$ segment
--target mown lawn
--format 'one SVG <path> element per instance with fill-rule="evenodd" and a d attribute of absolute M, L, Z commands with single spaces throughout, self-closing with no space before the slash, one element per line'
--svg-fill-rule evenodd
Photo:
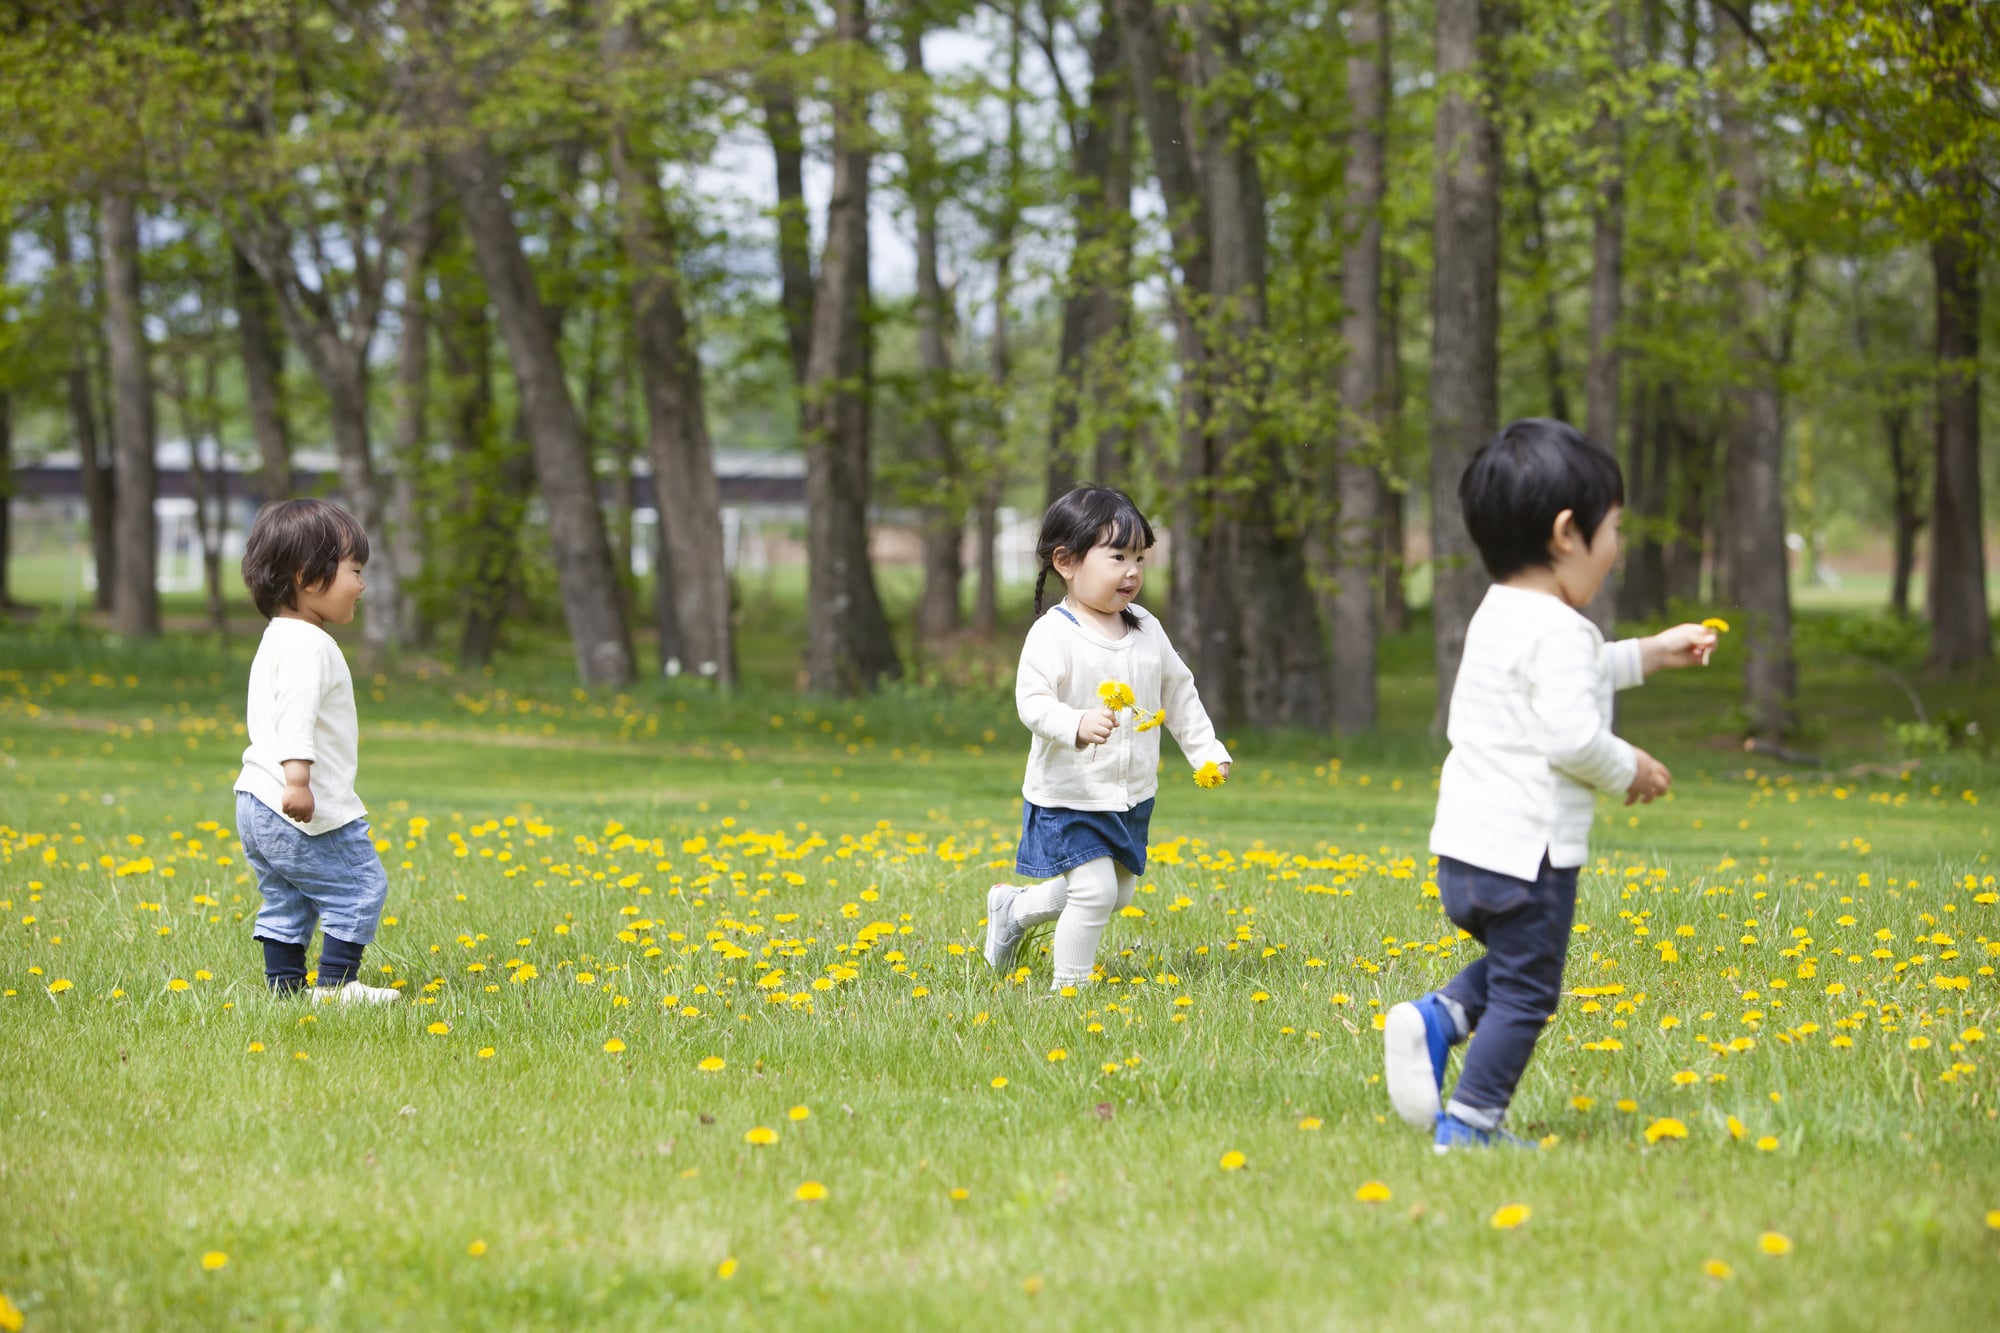
<path fill-rule="evenodd" d="M 1675 768 L 1674 797 L 1647 809 L 1602 806 L 1563 1006 L 1523 1087 L 1514 1120 L 1543 1150 L 1440 1159 L 1387 1111 L 1373 1021 L 1468 958 L 1430 896 L 1425 841 L 1435 769 L 1421 635 L 1391 644 L 1384 707 L 1399 741 L 1236 735 L 1237 779 L 1206 793 L 1170 758 L 1138 910 L 1107 933 L 1104 981 L 1076 998 L 1047 998 L 1048 958 L 998 982 L 974 953 L 986 885 L 1010 868 L 1023 740 L 1004 686 L 908 687 L 859 705 L 786 695 L 780 629 L 751 637 L 766 681 L 728 701 L 670 682 L 582 696 L 562 682 L 559 648 L 471 677 L 411 666 L 361 683 L 364 791 L 392 883 L 390 917 L 368 963 L 407 992 L 394 1012 L 328 1012 L 265 997 L 246 922 L 256 897 L 229 835 L 246 642 L 225 655 L 191 639 L 140 651 L 46 629 L 0 639 L 0 1288 L 30 1329 L 273 1327 L 1403 1326 L 1985 1327 L 2000 1296 L 2000 1130 L 1996 768 L 1962 749 L 1899 768 L 1884 720 L 1907 720 L 1898 683 L 1852 649 L 1859 630 L 1808 624 L 1802 664 L 1812 766 L 1775 770 L 1729 740 L 1735 687 L 1726 668 L 1659 679 L 1628 701 L 1622 728 Z M 1990 707 L 1978 681 L 1917 682 L 1933 712 L 1965 720 Z"/>

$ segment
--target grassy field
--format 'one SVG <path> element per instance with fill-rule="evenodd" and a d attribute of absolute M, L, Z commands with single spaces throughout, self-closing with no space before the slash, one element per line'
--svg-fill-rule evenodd
<path fill-rule="evenodd" d="M 1010 870 L 1024 736 L 976 651 L 952 663 L 958 681 L 841 705 L 785 694 L 789 608 L 751 606 L 755 684 L 731 700 L 661 681 L 619 695 L 573 691 L 555 646 L 471 676 L 429 665 L 361 676 L 363 784 L 393 893 L 369 967 L 408 998 L 392 1012 L 333 1012 L 266 997 L 247 923 L 257 895 L 229 835 L 248 639 L 223 652 L 187 638 L 140 650 L 46 629 L 0 637 L 0 1291 L 28 1330 L 209 1327 L 1460 1326 L 1979 1327 L 2000 1299 L 2000 1108 L 1995 765 L 1961 749 L 1900 766 L 1886 724 L 1909 719 L 1908 683 L 1934 715 L 1993 724 L 1990 686 L 1917 677 L 1890 632 L 1830 619 L 1801 626 L 1803 707 L 1818 765 L 1773 771 L 1736 747 L 1728 664 L 1660 678 L 1628 699 L 1621 728 L 1675 768 L 1674 796 L 1646 809 L 1601 806 L 1563 1004 L 1523 1085 L 1513 1124 L 1543 1150 L 1440 1158 L 1387 1111 L 1374 1024 L 1386 1006 L 1436 985 L 1471 955 L 1438 912 L 1424 848 L 1439 752 L 1427 741 L 1235 735 L 1236 780 L 1201 792 L 1169 748 L 1151 866 L 1133 912 L 1107 932 L 1102 982 L 1081 996 L 1047 998 L 1048 958 L 997 982 L 975 953 L 985 886 Z M 1383 698 L 1393 734 L 1420 738 L 1432 704 L 1421 633 L 1390 643 Z"/>

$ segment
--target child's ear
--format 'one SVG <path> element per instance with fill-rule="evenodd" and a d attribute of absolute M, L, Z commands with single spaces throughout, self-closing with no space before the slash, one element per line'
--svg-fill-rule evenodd
<path fill-rule="evenodd" d="M 1069 548 L 1059 546 L 1052 552 L 1050 560 L 1051 566 L 1060 576 L 1067 578 L 1075 567 L 1076 558 Z"/>
<path fill-rule="evenodd" d="M 1550 548 L 1553 553 L 1560 555 L 1569 553 L 1583 544 L 1576 520 L 1574 511 L 1566 508 L 1558 512 L 1553 522 L 1550 539 Z"/>

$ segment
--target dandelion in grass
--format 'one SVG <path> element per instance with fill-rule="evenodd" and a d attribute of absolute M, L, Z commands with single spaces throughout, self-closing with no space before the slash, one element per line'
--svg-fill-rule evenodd
<path fill-rule="evenodd" d="M 720 1072 L 726 1067 L 726 1062 L 723 1057 L 711 1055 L 702 1059 L 697 1066 L 698 1070 L 709 1073 Z"/>
<path fill-rule="evenodd" d="M 443 1021 L 437 1021 L 428 1025 L 426 1030 L 429 1034 L 438 1036 L 447 1035 L 451 1030 L 450 1023 Z"/>
<path fill-rule="evenodd" d="M 970 1195 L 970 1191 L 963 1187 L 955 1187 L 950 1192 L 949 1198 L 955 1202 L 963 1202 L 969 1199 Z"/>
<path fill-rule="evenodd" d="M 801 1104 L 791 1107 L 788 1113 L 789 1119 L 795 1122 L 800 1122 L 809 1118 L 811 1114 L 810 1108 Z"/>
<path fill-rule="evenodd" d="M 1677 1118 L 1659 1118 L 1646 1128 L 1644 1136 L 1649 1144 L 1656 1144 L 1665 1138 L 1679 1140 L 1687 1138 L 1688 1132 L 1684 1123 Z"/>
<path fill-rule="evenodd" d="M 1491 1217 L 1490 1224 L 1494 1229 L 1512 1230 L 1521 1226 L 1532 1217 L 1532 1209 L 1526 1204 L 1509 1204 L 1498 1209 Z"/>
<path fill-rule="evenodd" d="M 778 1136 L 775 1130 L 764 1126 L 755 1126 L 744 1133 L 744 1141 L 754 1146 L 769 1146 L 778 1142 Z"/>
<path fill-rule="evenodd" d="M 2000 1231 L 2000 1209 L 1987 1211 L 1985 1219 L 1986 1224 L 1989 1229 Z"/>
<path fill-rule="evenodd" d="M 1579 1112 L 1588 1112 L 1596 1105 L 1596 1099 L 1588 1096 L 1577 1096 L 1572 1098 L 1570 1104 L 1573 1109 Z"/>
<path fill-rule="evenodd" d="M 1766 1135 L 1758 1138 L 1755 1145 L 1758 1150 L 1768 1152 L 1776 1151 L 1781 1144 L 1775 1136 Z"/>
<path fill-rule="evenodd" d="M 467 1245 L 467 1254 L 472 1257 L 481 1257 L 487 1253 L 488 1246 L 483 1239 L 475 1239 Z"/>
<path fill-rule="evenodd" d="M 725 1280 L 732 1279 L 738 1268 L 738 1261 L 733 1257 L 727 1257 L 719 1264 L 717 1270 L 718 1279 Z"/>
<path fill-rule="evenodd" d="M 253 1041 L 247 1046 L 247 1051 L 254 1054 L 263 1052 L 265 1048 L 263 1043 Z"/>
<path fill-rule="evenodd" d="M 990 1086 L 995 1089 L 1002 1089 L 1009 1085 L 1009 1080 L 1004 1076 L 996 1076 L 990 1080 Z"/>
<path fill-rule="evenodd" d="M 1364 1203 L 1376 1203 L 1387 1202 L 1393 1197 L 1391 1189 L 1384 1183 L 1378 1180 L 1368 1180 L 1356 1189 L 1354 1196 L 1356 1201 Z"/>
<path fill-rule="evenodd" d="M 1241 1151 L 1231 1150 L 1224 1153 L 1219 1160 L 1219 1168 L 1225 1171 L 1232 1171 L 1239 1170 L 1247 1165 L 1247 1158 Z"/>
<path fill-rule="evenodd" d="M 1730 1265 L 1720 1259 L 1710 1259 L 1704 1265 L 1704 1273 L 1709 1277 L 1718 1281 L 1727 1281 L 1734 1277 L 1734 1270 Z"/>
<path fill-rule="evenodd" d="M 1742 1140 L 1746 1135 L 1746 1128 L 1737 1116 L 1729 1115 L 1726 1121 L 1726 1126 L 1732 1140 Z"/>
<path fill-rule="evenodd" d="M 828 1193 L 827 1188 L 820 1182 L 809 1180 L 800 1184 L 794 1192 L 795 1199 L 802 1202 L 815 1202 L 824 1200 Z"/>
<path fill-rule="evenodd" d="M 4 1293 L 0 1293 L 0 1333 L 20 1333 L 25 1323 L 24 1315 L 19 1309 Z"/>
<path fill-rule="evenodd" d="M 491 1059 L 495 1054 L 495 1047 L 481 1047 L 477 1053 L 478 1058 L 482 1060 Z"/>
<path fill-rule="evenodd" d="M 207 1271 L 217 1271 L 228 1265 L 229 1257 L 226 1253 L 219 1251 L 209 1251 L 202 1255 L 200 1262 L 202 1268 Z"/>
<path fill-rule="evenodd" d="M 52 995 L 60 994 L 73 988 L 73 984 L 69 979 L 59 978 L 50 983 L 47 988 L 48 992 Z"/>
<path fill-rule="evenodd" d="M 1061 1048 L 1053 1048 L 1047 1052 L 1047 1060 L 1052 1063 L 1063 1061 L 1067 1059 L 1067 1053 L 1065 1049 Z"/>
<path fill-rule="evenodd" d="M 1298 1128 L 1302 1131 L 1316 1131 L 1322 1128 L 1322 1122 L 1319 1118 L 1310 1116 L 1301 1119 L 1298 1124 Z"/>
<path fill-rule="evenodd" d="M 612 1037 L 604 1042 L 602 1049 L 607 1053 L 616 1054 L 626 1050 L 626 1045 L 622 1040 L 616 1037 Z"/>
<path fill-rule="evenodd" d="M 1760 1249 L 1764 1254 L 1772 1256 L 1784 1256 L 1792 1252 L 1793 1242 L 1781 1233 L 1773 1232 L 1765 1232 L 1760 1235 L 1758 1243 Z"/>

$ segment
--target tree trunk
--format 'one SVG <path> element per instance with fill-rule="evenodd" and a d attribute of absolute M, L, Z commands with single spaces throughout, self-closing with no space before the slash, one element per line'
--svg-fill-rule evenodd
<path fill-rule="evenodd" d="M 1345 356 L 1340 375 L 1342 426 L 1336 480 L 1339 509 L 1332 630 L 1334 728 L 1345 735 L 1374 729 L 1377 721 L 1378 584 L 1382 487 L 1375 455 L 1383 424 L 1382 252 L 1389 67 L 1388 29 L 1383 0 L 1357 0 L 1349 6 L 1347 73 L 1348 104 L 1345 238 L 1341 280 Z"/>
<path fill-rule="evenodd" d="M 156 577 L 157 551 L 155 436 L 150 353 L 144 328 L 137 209 L 132 196 L 107 191 L 100 206 L 101 245 L 105 274 L 105 325 L 113 403 L 112 429 L 117 473 L 115 500 L 115 577 L 111 620 L 115 631 L 130 638 L 153 638 L 161 631 Z"/>
<path fill-rule="evenodd" d="M 1530 157 L 1523 176 L 1529 206 L 1529 259 L 1534 271 L 1539 298 L 1536 320 L 1536 336 L 1540 346 L 1549 416 L 1565 422 L 1571 418 L 1566 386 L 1567 374 L 1562 352 L 1562 331 L 1544 202 L 1544 187 Z M 1615 441 L 1606 445 L 1615 452 Z"/>
<path fill-rule="evenodd" d="M 1388 634 L 1407 633 L 1410 623 L 1406 581 L 1407 559 L 1406 515 L 1409 497 L 1392 482 L 1392 462 L 1386 459 L 1378 468 L 1378 511 L 1382 515 L 1380 565 L 1382 630 Z M 1407 387 L 1402 352 L 1404 262 L 1384 256 L 1383 374 L 1384 434 L 1400 441 L 1407 404 Z"/>
<path fill-rule="evenodd" d="M 114 506 L 112 475 L 101 450 L 91 368 L 90 339 L 82 324 L 88 310 L 76 272 L 68 210 L 59 206 L 52 210 L 47 238 L 54 265 L 53 277 L 60 305 L 71 316 L 64 326 L 66 349 L 65 386 L 88 521 L 96 579 L 95 604 L 99 610 L 109 610 L 115 575 Z"/>
<path fill-rule="evenodd" d="M 647 409 L 648 439 L 661 541 L 671 578 L 662 570 L 661 586 L 670 588 L 679 657 L 668 657 L 663 646 L 662 665 L 671 675 L 682 663 L 704 678 L 732 686 L 736 678 L 729 578 L 725 557 L 720 493 L 706 417 L 701 366 L 683 292 L 678 239 L 659 192 L 659 166 L 635 143 L 622 116 L 613 115 L 611 129 L 611 162 L 618 184 L 619 211 L 625 252 L 631 269 L 630 294 L 639 378 Z M 635 21 L 629 17 L 606 24 L 603 51 L 614 71 L 640 51 Z"/>
<path fill-rule="evenodd" d="M 1635 392 L 1635 422 L 1630 434 L 1630 458 L 1624 567 L 1618 587 L 1618 614 L 1628 619 L 1642 619 L 1659 614 L 1666 606 L 1666 571 L 1664 531 L 1670 515 L 1669 470 L 1674 442 L 1674 386 L 1670 383 L 1643 385 Z"/>
<path fill-rule="evenodd" d="M 871 160 L 863 70 L 856 68 L 869 52 L 865 0 L 836 0 L 836 35 L 850 63 L 833 111 L 833 183 L 827 212 L 826 239 L 815 296 L 805 393 L 804 442 L 807 462 L 808 558 L 808 679 L 813 690 L 849 696 L 901 675 L 901 665 L 877 588 L 869 552 L 869 446 L 872 346 L 866 311 L 869 295 L 868 178 Z"/>
<path fill-rule="evenodd" d="M 12 546 L 13 442 L 12 394 L 0 391 L 0 614 L 10 611 L 16 604 L 11 595 L 10 571 Z"/>
<path fill-rule="evenodd" d="M 392 446 L 394 465 L 389 495 L 390 531 L 398 580 L 396 611 L 400 641 L 414 645 L 430 642 L 429 622 L 421 614 L 416 591 L 425 563 L 425 522 L 419 487 L 426 468 L 430 409 L 430 338 L 429 269 L 437 238 L 432 168 L 420 163 L 412 179 L 410 217 L 402 248 L 402 303 L 397 348 Z"/>
<path fill-rule="evenodd" d="M 903 20 L 904 72 L 919 85 L 909 93 L 904 116 L 909 195 L 915 217 L 917 348 L 922 384 L 918 422 L 919 448 L 926 465 L 928 487 L 934 492 L 923 510 L 923 587 L 916 613 L 916 629 L 920 639 L 947 636 L 960 628 L 965 504 L 952 425 L 951 362 L 946 338 L 949 316 L 939 269 L 939 171 L 930 123 L 929 85 L 922 54 L 923 17 L 914 12 Z M 1017 23 L 1010 70 L 1019 71 L 1019 40 Z M 1010 128 L 1019 123 L 1010 99 Z"/>
<path fill-rule="evenodd" d="M 1127 431 L 1115 416 L 1126 398 L 1116 376 L 1095 363 L 1129 324 L 1131 296 L 1130 216 L 1132 183 L 1133 113 L 1116 4 L 1101 5 L 1099 29 L 1091 45 L 1091 81 L 1088 107 L 1072 130 L 1074 237 L 1061 317 L 1056 386 L 1051 410 L 1046 494 L 1051 502 L 1085 479 L 1118 485 L 1129 465 Z M 1092 407 L 1089 458 L 1079 431 L 1087 404 Z"/>
<path fill-rule="evenodd" d="M 1920 505 L 1916 455 L 1909 441 L 1910 410 L 1905 406 L 1897 405 L 1883 409 L 1883 424 L 1889 451 L 1892 477 L 1893 548 L 1894 556 L 1890 610 L 1900 620 L 1910 616 L 1910 590 L 1914 572 L 1919 534 L 1925 523 Z"/>
<path fill-rule="evenodd" d="M 249 416 L 259 455 L 262 475 L 260 487 L 263 500 L 286 499 L 292 494 L 291 447 L 282 377 L 284 354 L 272 306 L 272 290 L 241 246 L 231 243 L 233 296 Z"/>
<path fill-rule="evenodd" d="M 634 679 L 633 650 L 610 556 L 589 453 L 562 368 L 560 353 L 503 188 L 504 170 L 487 140 L 473 138 L 457 143 L 445 157 L 446 168 L 457 187 L 458 201 L 508 350 L 532 447 L 538 489 L 547 510 L 552 550 L 579 677 L 586 684 L 624 684 Z"/>
<path fill-rule="evenodd" d="M 1706 541 L 1710 503 L 1710 483 L 1718 446 L 1708 425 L 1669 415 L 1668 428 L 1674 460 L 1675 489 L 1673 532 L 1663 553 L 1665 595 L 1669 603 L 1676 600 L 1701 601 L 1703 567 L 1708 549 Z"/>
<path fill-rule="evenodd" d="M 1444 731 L 1467 625 L 1489 582 L 1465 526 L 1458 499 L 1458 482 L 1472 454 L 1498 431 L 1499 132 L 1494 106 L 1492 25 L 1485 0 L 1439 0 L 1437 7 L 1436 69 L 1442 92 L 1435 120 L 1436 154 L 1430 428 L 1434 646 L 1438 695 L 1433 730 Z"/>
<path fill-rule="evenodd" d="M 803 393 L 808 376 L 814 309 L 814 284 L 811 257 L 810 219 L 803 184 L 804 147 L 796 96 L 788 87 L 773 83 L 762 89 L 766 131 L 773 145 L 777 199 L 776 213 L 782 293 L 781 302 L 796 387 Z M 801 397 L 801 421 L 805 410 Z"/>
<path fill-rule="evenodd" d="M 1589 356 L 1585 380 L 1585 433 L 1617 457 L 1619 449 L 1624 222 L 1624 131 L 1619 109 L 1622 93 L 1627 0 L 1609 0 L 1608 33 L 1611 87 L 1600 101 L 1592 138 L 1602 157 L 1593 210 L 1592 263 L 1589 314 Z M 1609 639 L 1612 635 L 1619 581 L 1607 578 L 1585 612 Z M 1634 432 L 1631 443 L 1631 482 L 1641 484 L 1642 434 Z"/>
<path fill-rule="evenodd" d="M 1791 651 L 1791 626 L 1782 467 L 1783 435 L 1770 292 L 1763 270 L 1768 255 L 1763 240 L 1763 171 L 1751 123 L 1735 92 L 1747 69 L 1747 41 L 1735 18 L 1711 0 L 1721 78 L 1718 82 L 1717 123 L 1730 184 L 1725 197 L 1725 221 L 1736 232 L 1745 260 L 1737 280 L 1734 318 L 1742 347 L 1739 382 L 1731 393 L 1730 435 L 1725 470 L 1728 502 L 1725 535 L 1729 548 L 1729 585 L 1740 611 L 1745 665 L 1745 706 L 1751 732 L 1775 738 L 1792 730 L 1795 677 Z"/>
<path fill-rule="evenodd" d="M 1980 288 L 1976 253 L 1964 235 L 1951 231 L 1932 240 L 1931 255 L 1935 286 L 1937 387 L 1934 419 L 1933 501 L 1927 599 L 1931 622 L 1930 665 L 1948 670 L 1987 660 L 1992 656 L 1981 496 L 1979 396 Z M 1968 178 L 1949 185 L 1969 198 L 1973 188 Z M 1966 213 L 1975 217 L 1976 200 Z"/>

